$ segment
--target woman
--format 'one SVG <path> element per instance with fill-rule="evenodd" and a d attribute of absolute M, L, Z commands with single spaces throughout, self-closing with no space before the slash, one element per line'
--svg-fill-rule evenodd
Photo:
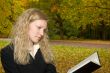
<path fill-rule="evenodd" d="M 1 50 L 1 60 L 3 67 L 5 71 L 5 73 L 56 73 L 56 70 L 53 61 L 52 54 L 49 48 L 48 42 L 47 31 L 47 18 L 45 14 L 44 14 L 40 11 L 34 8 L 33 8 L 26 10 L 17 20 L 14 27 L 13 26 L 12 37 L 13 39 L 11 44 L 7 46 Z"/>

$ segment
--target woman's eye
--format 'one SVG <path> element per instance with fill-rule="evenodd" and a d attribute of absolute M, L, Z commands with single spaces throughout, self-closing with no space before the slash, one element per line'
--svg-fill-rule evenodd
<path fill-rule="evenodd" d="M 41 27 L 38 27 L 38 29 L 41 29 Z"/>

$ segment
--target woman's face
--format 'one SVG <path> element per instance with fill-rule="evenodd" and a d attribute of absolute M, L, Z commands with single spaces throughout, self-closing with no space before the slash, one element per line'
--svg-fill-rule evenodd
<path fill-rule="evenodd" d="M 37 43 L 41 40 L 44 35 L 44 33 L 47 27 L 47 21 L 45 20 L 36 20 L 32 22 L 29 24 L 29 29 L 28 34 L 30 39 L 33 43 Z"/>

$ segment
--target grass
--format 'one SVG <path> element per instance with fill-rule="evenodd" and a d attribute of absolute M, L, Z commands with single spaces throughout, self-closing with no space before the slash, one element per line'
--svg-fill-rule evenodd
<path fill-rule="evenodd" d="M 94 48 L 90 49 L 86 48 L 80 48 L 82 47 L 76 48 L 68 46 L 53 46 L 53 51 L 55 55 L 56 61 L 55 61 L 57 69 L 58 72 L 61 73 L 67 73 L 68 69 L 69 69 L 77 64 L 88 56 L 95 52 L 96 51 L 98 51 L 100 59 L 102 66 L 102 67 L 94 72 L 95 73 L 110 73 L 110 68 L 109 70 L 110 66 L 110 50 L 108 49 L 103 49 L 99 48 L 101 49 L 96 48 L 98 49 Z"/>
<path fill-rule="evenodd" d="M 7 45 L 8 44 L 10 43 L 7 41 L 2 41 L 4 40 L 0 41 L 0 49 Z"/>
<path fill-rule="evenodd" d="M 58 72 L 59 73 L 67 73 L 68 69 L 69 69 L 77 64 L 88 56 L 95 52 L 96 51 L 98 51 L 100 59 L 102 66 L 102 67 L 94 72 L 95 73 L 110 73 L 110 68 L 109 70 L 110 66 L 110 49 L 106 49 L 100 48 L 101 49 L 97 48 L 92 48 L 92 49 L 80 47 L 78 48 L 77 46 L 77 48 L 69 46 L 52 46 L 52 49 L 55 56 L 55 60 L 56 68 Z M 5 41 L 0 41 L 0 49 L 7 45 L 9 42 Z M 4 73 L 4 71 L 2 67 L 1 62 L 0 63 L 0 73 Z"/>

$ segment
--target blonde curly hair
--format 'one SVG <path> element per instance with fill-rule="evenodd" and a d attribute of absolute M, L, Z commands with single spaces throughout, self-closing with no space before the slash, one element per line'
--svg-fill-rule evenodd
<path fill-rule="evenodd" d="M 21 64 L 28 64 L 30 59 L 30 55 L 29 54 L 30 50 L 29 47 L 30 49 L 33 45 L 32 41 L 30 40 L 28 34 L 25 34 L 28 32 L 29 28 L 30 21 L 31 22 L 32 22 L 36 20 L 47 20 L 47 16 L 39 10 L 35 8 L 30 8 L 32 9 L 29 9 L 23 12 L 19 17 L 15 23 L 15 24 L 12 31 L 12 36 L 13 40 L 12 42 L 14 46 L 14 59 L 16 63 Z M 40 41 L 40 43 L 39 41 L 41 47 L 40 48 L 41 51 L 43 55 L 44 59 L 47 63 L 52 63 L 53 61 L 53 56 L 51 51 L 49 47 L 48 41 L 47 30 L 44 34 L 44 36 Z"/>

